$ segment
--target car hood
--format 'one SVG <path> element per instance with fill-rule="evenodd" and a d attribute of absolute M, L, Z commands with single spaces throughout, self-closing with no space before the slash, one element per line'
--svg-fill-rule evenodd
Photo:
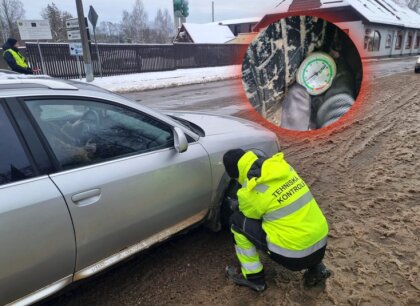
<path fill-rule="evenodd" d="M 167 114 L 187 120 L 197 125 L 202 128 L 205 132 L 206 136 L 210 136 L 214 135 L 232 133 L 256 131 L 269 131 L 260 125 L 247 120 L 231 116 L 221 115 L 211 115 L 206 113 L 194 112 L 172 112 Z"/>

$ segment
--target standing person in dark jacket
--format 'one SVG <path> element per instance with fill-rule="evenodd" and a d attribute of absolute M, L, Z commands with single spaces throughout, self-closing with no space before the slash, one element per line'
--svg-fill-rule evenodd
<path fill-rule="evenodd" d="M 16 39 L 12 38 L 9 38 L 3 46 L 3 57 L 12 70 L 19 73 L 26 74 L 33 74 L 33 71 L 29 66 L 25 57 L 20 53 L 18 49 L 19 45 Z"/>

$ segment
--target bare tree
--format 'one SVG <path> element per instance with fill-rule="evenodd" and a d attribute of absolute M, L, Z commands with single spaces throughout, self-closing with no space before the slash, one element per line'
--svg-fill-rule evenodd
<path fill-rule="evenodd" d="M 7 37 L 14 37 L 18 39 L 20 38 L 18 29 L 17 25 L 17 21 L 24 18 L 25 12 L 23 4 L 20 0 L 0 0 L 0 23 L 2 35 L 3 40 L 7 39 Z"/>
<path fill-rule="evenodd" d="M 419 13 L 420 13 L 420 0 L 407 0 L 407 4 L 409 8 Z"/>
<path fill-rule="evenodd" d="M 57 7 L 55 3 L 53 3 L 46 5 L 48 6 L 42 9 L 41 14 L 42 18 L 48 19 L 51 27 L 52 35 L 54 41 L 62 42 L 67 40 L 66 20 L 74 17 L 70 13 L 66 11 L 62 11 Z"/>
<path fill-rule="evenodd" d="M 161 43 L 169 43 L 173 40 L 174 36 L 174 28 L 172 18 L 168 10 L 166 8 L 163 12 L 161 11 L 163 10 L 159 9 L 155 18 L 154 24 L 155 28 L 155 32 L 154 42 Z"/>
<path fill-rule="evenodd" d="M 141 43 L 148 42 L 149 38 L 149 34 L 150 30 L 148 26 L 148 16 L 143 4 L 142 0 L 136 0 L 131 12 L 124 10 L 121 23 L 122 27 L 122 31 L 124 36 L 124 39 L 128 42 Z"/>
<path fill-rule="evenodd" d="M 414 11 L 418 13 L 420 13 L 420 0 L 392 0 L 396 3 L 402 6 L 408 7 L 409 8 Z"/>
<path fill-rule="evenodd" d="M 122 42 L 122 36 L 121 25 L 120 24 L 107 21 L 102 21 L 99 25 L 96 30 L 96 34 L 98 41 L 99 42 L 114 43 L 118 43 Z"/>
<path fill-rule="evenodd" d="M 154 22 L 155 30 L 156 30 L 156 34 L 154 38 L 156 43 L 165 43 L 166 41 L 166 34 L 164 31 L 164 20 L 163 13 L 161 9 L 158 9 Z"/>

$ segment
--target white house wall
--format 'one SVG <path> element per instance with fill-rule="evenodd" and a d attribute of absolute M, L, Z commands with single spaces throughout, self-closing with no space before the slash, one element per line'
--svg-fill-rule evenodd
<path fill-rule="evenodd" d="M 363 50 L 363 57 L 367 58 L 376 57 L 382 57 L 399 56 L 420 54 L 420 48 L 415 48 L 417 34 L 420 34 L 420 29 L 410 29 L 391 26 L 387 25 L 373 24 L 368 23 L 364 25 L 362 21 L 355 21 L 353 22 L 347 22 L 337 23 L 337 26 L 344 30 L 348 30 L 351 37 L 359 50 Z M 378 31 L 381 36 L 380 46 L 379 51 L 369 51 L 364 48 L 364 43 L 365 31 L 370 28 L 373 31 Z M 401 49 L 396 49 L 396 44 L 397 34 L 400 30 L 403 31 L 403 40 Z M 412 32 L 413 38 L 410 50 L 405 48 L 405 44 L 408 38 L 408 33 Z M 386 48 L 386 42 L 388 34 L 390 34 L 392 38 L 390 48 Z"/>

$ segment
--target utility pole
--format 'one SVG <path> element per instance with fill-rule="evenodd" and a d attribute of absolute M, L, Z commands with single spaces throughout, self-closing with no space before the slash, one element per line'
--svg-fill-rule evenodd
<path fill-rule="evenodd" d="M 91 56 L 90 51 L 88 39 L 85 18 L 83 8 L 82 0 L 76 0 L 77 14 L 78 15 L 79 27 L 81 35 L 82 44 L 83 52 L 84 65 L 86 76 L 86 81 L 91 83 L 94 79 L 93 73 Z"/>
<path fill-rule="evenodd" d="M 214 1 L 212 1 L 212 22 L 216 21 L 215 20 L 215 12 Z"/>

